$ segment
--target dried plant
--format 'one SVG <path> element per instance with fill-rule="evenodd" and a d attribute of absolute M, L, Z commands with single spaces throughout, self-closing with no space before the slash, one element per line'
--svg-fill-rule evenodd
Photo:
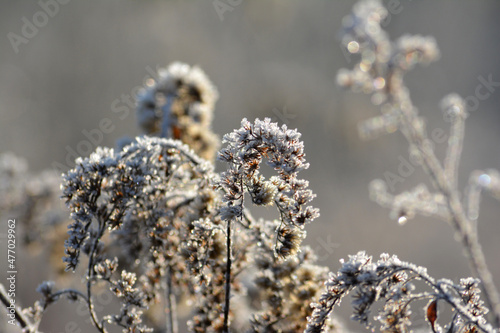
<path fill-rule="evenodd" d="M 430 176 L 433 189 L 420 185 L 413 190 L 396 195 L 389 193 L 385 182 L 377 179 L 371 183 L 371 197 L 402 224 L 419 213 L 447 221 L 459 235 L 475 277 L 457 281 L 431 278 L 426 269 L 384 254 L 375 262 L 364 251 L 348 258 L 337 272 L 328 274 L 328 268 L 319 266 L 313 249 L 300 245 L 306 234 L 305 225 L 320 216 L 318 209 L 309 205 L 315 196 L 298 174 L 308 166 L 299 132 L 264 119 L 251 122 L 244 118 L 240 128 L 224 136 L 221 150 L 217 137 L 209 128 L 218 93 L 201 68 L 175 62 L 158 74 L 137 97 L 137 114 L 144 136 L 122 140 L 117 149 L 97 148 L 88 158 L 77 158 L 75 167 L 62 176 L 61 193 L 57 188 L 60 181 L 50 173 L 28 177 L 26 163 L 10 154 L 0 156 L 0 208 L 22 218 L 25 243 L 63 243 L 59 231 L 67 220 L 64 210 L 54 204 L 60 194 L 65 201 L 71 222 L 64 246 L 65 268 L 84 278 L 83 287 L 73 286 L 56 290 L 54 282 L 44 282 L 36 289 L 43 297 L 31 307 L 17 310 L 13 319 L 26 332 L 37 333 L 47 307 L 63 298 L 84 304 L 92 323 L 99 333 L 111 332 L 113 325 L 127 332 L 178 332 L 178 308 L 190 308 L 187 327 L 193 332 L 343 332 L 348 330 L 331 314 L 344 296 L 353 292 L 353 319 L 373 330 L 377 328 L 383 332 L 409 332 L 412 328 L 412 305 L 425 302 L 425 317 L 432 332 L 498 332 L 500 325 L 500 300 L 484 258 L 476 231 L 481 191 L 486 190 L 500 199 L 500 174 L 494 170 L 472 172 L 463 203 L 459 195 L 457 175 L 467 113 L 465 102 L 456 94 L 445 97 L 441 106 L 452 127 L 444 162 L 438 160 L 425 129 L 425 123 L 412 102 L 403 80 L 405 73 L 417 64 L 435 60 L 440 55 L 434 38 L 405 35 L 393 43 L 380 25 L 387 12 L 380 2 L 367 0 L 356 5 L 352 14 L 344 19 L 343 43 L 351 53 L 359 55 L 359 61 L 352 70 L 339 71 L 338 82 L 344 87 L 370 94 L 372 102 L 380 107 L 382 114 L 360 124 L 361 137 L 368 138 L 399 130 L 408 141 L 410 154 Z M 116 313 L 97 311 L 95 305 L 96 294 L 111 293 L 120 307 Z M 270 221 L 253 217 L 246 203 L 258 206 L 275 206 L 277 219 Z M 447 323 L 438 322 L 439 304 L 447 304 L 454 313 Z M 8 309 L 11 299 L 0 283 L 0 301 Z M 261 169 L 263 161 L 277 173 L 266 180 Z M 226 171 L 214 172 L 215 157 L 226 163 Z M 485 301 L 480 299 L 481 288 Z"/>
<path fill-rule="evenodd" d="M 432 300 L 427 309 L 427 317 L 434 332 L 442 330 L 434 325 L 435 301 L 444 300 L 457 312 L 452 321 L 446 328 L 447 332 L 472 332 L 478 330 L 489 332 L 500 326 L 500 299 L 483 255 L 475 226 L 478 212 L 480 190 L 487 189 L 496 194 L 498 190 L 497 171 L 474 171 L 464 204 L 460 201 L 457 174 L 464 134 L 464 124 L 467 114 L 465 102 L 455 93 L 443 98 L 441 106 L 451 124 L 446 157 L 442 163 L 435 155 L 433 144 L 426 132 L 425 122 L 410 99 L 409 91 L 404 82 L 404 74 L 418 64 L 425 64 L 438 58 L 439 52 L 433 37 L 403 36 L 393 43 L 380 25 L 388 13 L 379 1 L 363 1 L 354 6 L 353 14 L 344 19 L 343 43 L 354 54 L 359 54 L 360 61 L 350 70 L 339 71 L 338 84 L 353 91 L 370 94 L 373 104 L 380 106 L 382 114 L 362 123 L 359 128 L 362 137 L 373 138 L 383 133 L 389 133 L 399 130 L 408 142 L 410 155 L 430 177 L 435 190 L 430 191 L 423 183 L 411 191 L 395 195 L 388 193 L 386 183 L 382 180 L 372 181 L 370 194 L 374 201 L 391 209 L 391 215 L 403 224 L 418 213 L 447 221 L 458 233 L 473 272 L 480 280 L 492 319 L 493 326 L 484 324 L 485 311 L 476 289 L 477 282 L 469 279 L 462 283 L 471 287 L 457 286 L 446 280 L 434 281 L 420 268 L 383 257 L 376 265 L 371 264 L 371 258 L 361 253 L 345 263 L 337 275 L 332 276 L 327 283 L 327 290 L 316 305 L 314 314 L 309 320 L 308 332 L 321 332 L 327 314 L 331 312 L 334 305 L 339 303 L 342 296 L 354 288 L 358 288 L 355 305 L 356 312 L 354 319 L 368 324 L 367 311 L 372 303 L 380 299 L 386 299 L 386 304 L 377 319 L 383 322 L 381 331 L 400 332 L 408 331 L 409 319 L 409 303 L 420 296 Z M 423 280 L 434 289 L 432 294 L 412 294 L 407 279 Z M 468 297 L 464 296 L 472 287 L 475 296 Z M 401 277 L 399 271 L 410 273 L 410 278 L 405 275 Z M 400 292 L 401 287 L 405 289 L 405 296 Z"/>
<path fill-rule="evenodd" d="M 69 238 L 64 243 L 66 269 L 84 274 L 86 286 L 83 291 L 70 288 L 56 291 L 52 282 L 45 282 L 37 289 L 44 297 L 32 307 L 23 311 L 18 321 L 28 332 L 36 332 L 46 308 L 64 296 L 86 304 L 91 321 L 99 332 L 108 332 L 110 324 L 122 327 L 127 332 L 167 331 L 178 332 L 177 303 L 190 304 L 192 311 L 188 326 L 192 332 L 227 332 L 231 321 L 233 329 L 292 332 L 305 329 L 306 317 L 312 313 L 308 300 L 319 295 L 321 285 L 326 279 L 326 269 L 315 265 L 316 258 L 310 250 L 299 253 L 300 242 L 305 235 L 304 225 L 318 216 L 318 210 L 307 205 L 314 197 L 306 181 L 297 178 L 298 172 L 308 167 L 299 133 L 284 126 L 280 128 L 268 119 L 252 124 L 244 120 L 240 129 L 224 137 L 225 148 L 219 152 L 219 159 L 229 163 L 228 170 L 218 175 L 213 170 L 213 164 L 199 155 L 212 159 L 218 143 L 210 128 L 210 119 L 217 93 L 201 69 L 179 63 L 175 63 L 160 72 L 158 82 L 152 82 L 139 94 L 137 104 L 139 124 L 148 135 L 131 140 L 119 149 L 99 148 L 88 157 L 76 159 L 76 167 L 63 175 L 62 196 L 70 212 Z M 277 205 L 279 221 L 254 220 L 243 205 L 246 192 L 255 205 Z M 108 289 L 116 297 L 122 308 L 117 314 L 102 314 L 95 310 L 95 295 Z M 279 173 L 268 181 L 258 172 L 263 159 Z M 5 173 L 12 178 L 15 170 L 15 163 L 5 163 Z M 230 298 L 237 305 L 230 308 Z M 259 307 L 256 298 L 266 306 Z M 166 316 L 157 310 L 166 309 Z"/>
<path fill-rule="evenodd" d="M 157 81 L 148 81 L 148 87 L 141 92 L 137 99 L 137 113 L 139 125 L 147 135 L 154 135 L 179 140 L 187 144 L 200 156 L 212 161 L 218 148 L 218 138 L 210 129 L 214 107 L 219 95 L 216 89 L 201 69 L 197 67 L 192 67 L 183 63 L 175 62 L 167 68 L 159 71 Z"/>
<path fill-rule="evenodd" d="M 426 319 L 429 323 L 433 332 L 442 332 L 443 330 L 436 321 L 438 316 L 437 303 L 444 302 L 451 306 L 455 311 L 452 319 L 446 327 L 446 332 L 474 332 L 478 330 L 485 332 L 494 332 L 493 326 L 486 323 L 485 315 L 488 311 L 479 297 L 479 281 L 471 278 L 461 279 L 459 284 L 454 284 L 452 280 L 444 279 L 436 280 L 429 276 L 425 268 L 401 261 L 395 256 L 391 257 L 387 254 L 382 254 L 379 260 L 375 263 L 364 252 L 360 252 L 356 255 L 351 256 L 347 262 L 341 261 L 342 266 L 336 274 L 332 274 L 326 284 L 326 290 L 317 303 L 313 304 L 314 312 L 309 318 L 309 324 L 305 332 L 323 332 L 329 315 L 333 311 L 333 307 L 339 304 L 344 296 L 356 289 L 352 303 L 354 311 L 352 319 L 360 322 L 368 328 L 375 328 L 370 319 L 371 310 L 376 302 L 383 301 L 383 307 L 374 318 L 380 322 L 380 332 L 409 332 L 411 325 L 411 303 L 420 300 L 429 300 L 426 309 Z M 415 292 L 415 284 L 418 280 L 424 282 L 431 290 L 422 292 Z"/>

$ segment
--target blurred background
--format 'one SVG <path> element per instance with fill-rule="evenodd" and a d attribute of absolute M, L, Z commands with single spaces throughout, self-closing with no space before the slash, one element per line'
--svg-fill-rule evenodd
<path fill-rule="evenodd" d="M 312 203 L 321 210 L 321 217 L 309 226 L 306 242 L 319 252 L 320 262 L 337 271 L 340 259 L 363 249 L 375 257 L 384 252 L 396 254 L 403 260 L 428 267 L 430 275 L 458 280 L 471 274 L 459 243 L 455 242 L 452 228 L 445 223 L 430 218 L 418 217 L 402 226 L 389 218 L 389 211 L 368 200 L 368 183 L 387 172 L 398 173 L 399 157 L 408 160 L 407 144 L 400 133 L 390 134 L 371 141 L 361 141 L 356 130 L 358 122 L 378 114 L 368 96 L 344 92 L 336 84 L 336 73 L 340 68 L 353 66 L 356 58 L 347 56 L 338 39 L 342 17 L 349 13 L 354 2 L 340 1 L 244 1 L 219 13 L 211 0 L 187 1 L 133 1 L 129 0 L 77 1 L 60 1 L 56 11 L 49 12 L 41 5 L 50 1 L 2 1 L 0 7 L 0 153 L 9 151 L 27 159 L 31 171 L 37 172 L 56 166 L 67 166 L 68 155 L 85 137 L 83 132 L 98 128 L 101 119 L 109 118 L 114 130 L 103 135 L 101 145 L 112 147 L 121 136 L 139 136 L 131 97 L 157 69 L 177 60 L 200 66 L 217 87 L 220 95 L 214 117 L 213 130 L 221 136 L 239 126 L 242 117 L 250 119 L 270 117 L 302 132 L 310 168 L 302 174 L 318 197 Z M 485 80 L 500 82 L 500 1 L 430 1 L 393 0 L 394 8 L 386 27 L 393 39 L 407 33 L 435 36 L 441 52 L 441 59 L 426 67 L 417 67 L 406 78 L 414 102 L 426 118 L 429 132 L 435 128 L 449 130 L 439 108 L 440 98 L 453 91 L 465 97 L 475 96 L 477 87 Z M 468 118 L 459 185 L 464 188 L 472 169 L 500 168 L 500 84 L 490 86 L 489 95 Z M 500 287 L 500 208 L 497 200 L 484 196 L 479 221 L 480 240 L 496 284 Z M 33 257 L 19 248 L 18 301 L 27 307 L 40 297 L 34 290 L 38 283 L 49 278 L 43 254 Z M 64 301 L 49 310 L 41 330 L 48 332 L 91 332 L 89 325 L 69 329 L 60 315 L 77 321 L 81 318 L 73 306 Z M 418 169 L 395 186 L 396 193 L 407 190 L 428 178 Z M 1 237 L 0 277 L 4 280 L 6 239 Z M 130 112 L 122 118 L 112 110 L 117 106 L 126 106 Z M 0 223 L 0 233 L 6 233 L 6 219 Z M 444 142 L 436 148 L 440 155 L 444 150 Z M 264 216 L 273 217 L 272 211 L 263 211 Z M 489 91 L 483 86 L 480 93 Z"/>

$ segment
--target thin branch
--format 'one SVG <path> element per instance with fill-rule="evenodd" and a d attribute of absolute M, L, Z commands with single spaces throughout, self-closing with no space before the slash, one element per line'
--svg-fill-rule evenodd
<path fill-rule="evenodd" d="M 81 292 L 77 290 L 73 289 L 65 289 L 56 292 L 50 295 L 52 298 L 56 299 L 60 297 L 65 294 L 68 294 L 73 296 L 77 296 L 84 300 L 86 302 L 88 302 L 88 300 L 86 296 Z"/>
<path fill-rule="evenodd" d="M 226 269 L 225 280 L 226 278 L 225 285 L 225 297 L 224 318 L 224 322 L 223 333 L 230 333 L 229 326 L 229 320 L 230 302 L 231 280 L 231 266 L 232 262 L 231 253 L 231 221 L 228 220 L 227 222 L 226 249 L 227 247 Z"/>
<path fill-rule="evenodd" d="M 166 307 L 165 312 L 166 310 L 166 333 L 178 333 L 177 313 L 176 308 L 176 300 L 175 296 L 172 291 L 172 271 L 170 266 L 168 266 L 166 274 L 166 283 L 165 288 L 166 296 L 165 294 Z"/>
<path fill-rule="evenodd" d="M 451 94 L 446 96 L 441 103 L 441 107 L 445 115 L 445 119 L 449 118 L 451 121 L 450 135 L 448 139 L 448 146 L 446 150 L 446 156 L 444 160 L 444 170 L 452 187 L 457 189 L 458 185 L 458 167 L 462 153 L 465 131 L 465 118 L 467 118 L 465 102 L 458 94 Z"/>
<path fill-rule="evenodd" d="M 462 243 L 466 251 L 470 266 L 475 275 L 479 277 L 482 283 L 484 291 L 485 299 L 493 313 L 495 326 L 500 328 L 500 298 L 491 274 L 486 263 L 485 257 L 472 223 L 466 216 L 462 205 L 458 196 L 458 192 L 450 179 L 446 176 L 445 171 L 439 162 L 424 132 L 417 129 L 416 125 L 420 120 L 416 111 L 406 90 L 400 88 L 394 89 L 391 93 L 394 100 L 397 105 L 401 105 L 402 121 L 402 131 L 410 145 L 414 145 L 418 149 L 421 154 L 423 161 L 425 167 L 438 190 L 445 196 L 451 216 L 451 222 L 454 228 L 459 232 Z M 390 78 L 393 87 L 402 87 L 402 75 L 394 73 Z"/>
<path fill-rule="evenodd" d="M 15 318 L 15 319 L 19 324 L 22 329 L 23 327 L 23 332 L 30 333 L 37 333 L 38 331 L 30 321 L 23 313 L 22 311 L 23 310 L 16 306 L 14 314 Z M 10 299 L 7 294 L 6 290 L 2 283 L 0 283 L 0 300 L 1 302 L 5 307 L 8 312 L 8 309 L 12 304 Z"/>
<path fill-rule="evenodd" d="M 94 260 L 96 253 L 98 243 L 104 232 L 105 228 L 105 222 L 102 221 L 105 219 L 99 220 L 99 230 L 98 234 L 93 241 L 91 250 L 89 254 L 89 260 L 87 270 L 87 278 L 88 276 L 87 285 L 87 304 L 92 321 L 98 330 L 102 333 L 107 333 L 107 331 L 102 323 L 99 323 L 93 304 L 92 297 L 92 284 L 94 269 Z"/>
<path fill-rule="evenodd" d="M 451 110 L 448 112 L 455 112 L 453 115 L 453 122 L 450 129 L 450 135 L 448 141 L 448 145 L 444 162 L 444 169 L 451 187 L 456 189 L 458 184 L 458 168 L 463 146 L 465 122 L 465 112 L 463 109 L 463 105 L 450 107 L 454 109 L 457 108 L 461 110 Z"/>

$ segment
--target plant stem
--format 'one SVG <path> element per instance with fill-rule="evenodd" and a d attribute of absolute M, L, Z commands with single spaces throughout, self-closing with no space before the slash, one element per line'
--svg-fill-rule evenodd
<path fill-rule="evenodd" d="M 491 274 L 486 263 L 485 257 L 478 239 L 473 222 L 466 217 L 463 207 L 459 199 L 457 186 L 453 178 L 447 177 L 444 170 L 431 147 L 427 143 L 428 139 L 416 126 L 419 120 L 418 114 L 416 109 L 412 104 L 409 94 L 403 88 L 402 75 L 394 73 L 390 77 L 392 87 L 399 87 L 399 89 L 392 89 L 391 94 L 394 99 L 395 104 L 400 106 L 402 117 L 402 131 L 409 143 L 416 146 L 422 155 L 423 162 L 430 176 L 439 192 L 445 196 L 451 217 L 451 221 L 454 228 L 459 232 L 462 244 L 466 251 L 470 266 L 473 272 L 481 281 L 483 288 L 486 301 L 494 316 L 494 325 L 496 328 L 500 327 L 500 298 Z"/>
<path fill-rule="evenodd" d="M 227 234 L 226 238 L 227 242 L 226 246 L 227 248 L 226 276 L 225 287 L 225 301 L 224 316 L 224 320 L 223 333 L 229 333 L 229 313 L 230 305 L 231 273 L 231 266 L 232 262 L 231 255 L 231 221 L 227 220 Z"/>
<path fill-rule="evenodd" d="M 15 319 L 23 329 L 23 332 L 30 333 L 34 333 L 38 332 L 33 326 L 28 318 L 26 318 L 19 307 L 17 307 L 16 306 L 14 316 L 15 314 Z M 2 302 L 5 307 L 8 311 L 8 307 L 12 305 L 11 304 L 10 300 L 3 285 L 3 284 L 0 283 L 0 298 L 1 304 Z"/>
<path fill-rule="evenodd" d="M 89 254 L 89 260 L 87 270 L 87 304 L 92 322 L 101 333 L 107 333 L 103 323 L 99 323 L 97 315 L 95 311 L 92 299 L 92 282 L 94 274 L 94 261 L 96 253 L 99 240 L 102 236 L 105 230 L 105 218 L 99 220 L 99 230 L 98 234 L 93 241 L 91 250 Z"/>
<path fill-rule="evenodd" d="M 167 333 L 178 333 L 178 329 L 176 311 L 176 300 L 175 296 L 172 292 L 172 271 L 170 266 L 168 266 L 166 274 L 166 287 L 165 285 L 166 293 L 166 312 L 167 316 L 166 329 Z"/>

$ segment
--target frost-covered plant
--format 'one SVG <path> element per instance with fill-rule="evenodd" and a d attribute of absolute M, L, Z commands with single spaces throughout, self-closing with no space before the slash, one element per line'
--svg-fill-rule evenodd
<path fill-rule="evenodd" d="M 494 170 L 472 172 L 464 203 L 459 198 L 457 173 L 467 112 L 464 101 L 455 93 L 446 97 L 441 106 L 452 126 L 445 161 L 438 160 L 425 130 L 425 123 L 412 103 L 403 80 L 404 74 L 416 64 L 433 61 L 440 55 L 434 38 L 405 35 L 393 43 L 380 26 L 387 12 L 379 1 L 365 0 L 356 5 L 352 14 L 344 19 L 343 42 L 351 53 L 360 55 L 360 60 L 353 69 L 339 71 L 338 81 L 342 86 L 372 95 L 372 103 L 381 107 L 382 114 L 360 124 L 361 137 L 369 138 L 399 129 L 408 141 L 411 155 L 429 175 L 434 189 L 422 185 L 398 195 L 389 194 L 385 182 L 377 180 L 371 183 L 371 197 L 382 206 L 391 208 L 391 216 L 403 223 L 419 213 L 448 221 L 459 234 L 476 278 L 462 279 L 458 282 L 432 278 L 425 269 L 384 254 L 376 262 L 362 251 L 342 262 L 338 272 L 328 274 L 328 269 L 317 265 L 314 251 L 301 243 L 306 234 L 305 226 L 320 215 L 310 204 L 314 196 L 307 181 L 299 178 L 299 172 L 308 168 L 300 133 L 265 119 L 251 122 L 244 118 L 241 127 L 223 137 L 223 148 L 218 151 L 218 138 L 209 128 L 218 93 L 202 69 L 176 62 L 160 72 L 157 81 L 150 81 L 137 98 L 138 122 L 145 136 L 122 140 L 117 149 L 99 148 L 87 158 L 77 158 L 75 167 L 63 175 L 61 190 L 72 220 L 64 246 L 66 268 L 84 277 L 84 286 L 56 290 L 54 282 L 44 282 L 36 289 L 43 297 L 31 307 L 16 312 L 15 319 L 25 332 L 36 333 L 47 307 L 63 298 L 84 303 L 92 323 L 99 333 L 110 332 L 112 324 L 127 332 L 178 332 L 178 304 L 190 309 L 187 325 L 190 332 L 347 332 L 331 313 L 345 295 L 353 292 L 353 319 L 374 330 L 378 321 L 381 332 L 408 332 L 412 327 L 412 305 L 425 301 L 425 317 L 432 332 L 498 332 L 500 325 L 500 301 L 479 244 L 476 228 L 480 195 L 483 189 L 500 198 L 500 175 Z M 63 243 L 56 232 L 67 220 L 53 204 L 58 181 L 50 174 L 26 177 L 26 164 L 11 155 L 1 155 L 0 160 L 0 209 L 22 216 L 27 244 L 38 240 Z M 101 293 L 112 293 L 120 307 L 117 313 L 96 311 L 95 297 Z M 252 217 L 248 202 L 258 206 L 275 206 L 278 218 L 271 221 Z M 438 304 L 447 304 L 454 312 L 445 325 L 438 320 Z M 226 163 L 226 170 L 218 173 L 213 170 L 215 157 Z M 261 169 L 263 161 L 277 173 L 266 179 Z M 7 308 L 11 301 L 0 283 L 0 300 Z M 482 287 L 485 303 L 479 298 Z"/>
<path fill-rule="evenodd" d="M 486 323 L 485 315 L 488 311 L 479 297 L 479 280 L 471 278 L 461 279 L 459 285 L 448 279 L 436 280 L 429 276 L 425 268 L 401 261 L 395 256 L 391 257 L 387 254 L 382 254 L 379 261 L 375 262 L 362 251 L 356 255 L 350 256 L 348 261 L 341 260 L 342 266 L 336 274 L 331 274 L 326 284 L 326 290 L 317 303 L 311 304 L 314 308 L 313 315 L 309 317 L 309 324 L 305 332 L 309 333 L 318 332 L 325 332 L 325 326 L 335 305 L 339 305 L 343 297 L 355 290 L 352 303 L 354 311 L 352 319 L 360 322 L 368 328 L 375 329 L 374 325 L 371 321 L 371 311 L 376 302 L 383 302 L 382 308 L 374 318 L 380 323 L 380 332 L 409 332 L 411 325 L 411 303 L 427 299 L 426 318 L 430 325 L 433 332 L 443 332 L 442 327 L 437 323 L 438 313 L 437 306 L 439 302 L 449 304 L 455 311 L 450 323 L 446 327 L 446 332 L 474 332 L 478 330 L 485 332 L 494 332 L 493 326 Z M 415 292 L 415 283 L 421 281 L 431 290 L 420 292 Z"/>
<path fill-rule="evenodd" d="M 464 134 L 464 122 L 467 116 L 466 106 L 462 98 L 455 94 L 450 94 L 443 99 L 441 106 L 451 125 L 446 156 L 443 162 L 439 161 L 434 151 L 433 143 L 426 133 L 425 122 L 410 99 L 409 91 L 403 80 L 405 74 L 417 64 L 426 64 L 440 56 L 434 37 L 403 36 L 393 43 L 380 25 L 388 13 L 379 1 L 362 1 L 355 6 L 352 14 L 343 20 L 344 33 L 342 41 L 351 53 L 358 54 L 360 59 L 352 70 L 340 70 L 337 83 L 346 88 L 371 95 L 372 103 L 381 107 L 382 114 L 360 124 L 359 128 L 362 137 L 369 138 L 399 130 L 409 142 L 409 152 L 413 161 L 417 161 L 429 176 L 434 187 L 432 192 L 423 183 L 411 191 L 395 195 L 388 193 L 386 183 L 382 180 L 372 181 L 370 195 L 378 204 L 391 209 L 391 216 L 403 224 L 417 213 L 438 218 L 449 222 L 459 235 L 474 274 L 479 278 L 492 319 L 493 326 L 485 324 L 484 315 L 486 311 L 478 297 L 477 280 L 463 280 L 469 287 L 452 285 L 451 281 L 430 279 L 423 269 L 405 263 L 397 264 L 402 267 L 394 272 L 386 272 L 386 258 L 373 265 L 370 258 L 361 253 L 351 258 L 336 275 L 332 276 L 327 283 L 327 290 L 316 305 L 314 314 L 309 320 L 308 332 L 321 332 L 327 315 L 343 296 L 353 288 L 357 288 L 354 319 L 368 324 L 367 311 L 372 303 L 380 299 L 387 300 L 384 309 L 376 318 L 383 322 L 381 331 L 404 332 L 408 330 L 409 320 L 409 304 L 413 299 L 423 297 L 433 300 L 427 309 L 427 318 L 434 332 L 442 330 L 434 325 L 437 300 L 445 300 L 457 313 L 446 328 L 447 332 L 473 332 L 477 330 L 491 332 L 500 326 L 500 299 L 483 255 L 475 226 L 478 215 L 479 197 L 481 190 L 486 189 L 498 197 L 499 187 L 498 174 L 495 170 L 473 172 L 464 203 L 460 200 L 457 173 Z M 392 279 L 395 273 L 402 270 L 410 271 L 415 279 L 421 279 L 433 288 L 433 294 L 411 294 L 406 278 L 397 277 L 397 284 L 380 287 L 388 278 Z M 461 293 L 474 288 L 474 296 L 465 297 Z M 406 288 L 405 295 L 396 290 Z"/>
<path fill-rule="evenodd" d="M 303 236 L 304 225 L 319 216 L 319 211 L 311 206 L 306 206 L 315 196 L 308 188 L 308 182 L 297 178 L 299 172 L 309 167 L 304 158 L 303 143 L 299 141 L 300 135 L 296 130 L 289 130 L 284 124 L 281 129 L 267 118 L 263 121 L 256 120 L 254 124 L 245 119 L 241 123 L 241 128 L 225 136 L 223 142 L 228 145 L 219 152 L 219 159 L 230 164 L 228 170 L 222 173 L 219 185 L 224 191 L 224 204 L 221 210 L 222 219 L 229 221 L 236 219 L 241 219 L 243 214 L 244 194 L 248 193 L 255 205 L 276 205 L 280 215 L 281 224 L 277 231 L 276 242 L 276 251 L 277 255 L 284 258 L 297 253 Z M 258 172 L 264 158 L 270 167 L 277 171 L 278 175 L 267 180 Z"/>
<path fill-rule="evenodd" d="M 64 259 L 68 270 L 82 273 L 85 278 L 85 290 L 71 289 L 56 290 L 53 282 L 45 282 L 37 289 L 44 297 L 32 307 L 23 311 L 19 322 L 28 332 L 36 332 L 46 307 L 64 297 L 85 303 L 91 320 L 99 332 L 108 332 L 112 323 L 128 332 L 142 332 L 164 330 L 177 333 L 176 303 L 190 304 L 192 311 L 188 326 L 192 332 L 228 332 L 230 325 L 237 330 L 294 332 L 305 329 L 306 317 L 313 313 L 308 301 L 319 294 L 321 285 L 326 279 L 326 269 L 315 265 L 316 258 L 309 248 L 299 253 L 301 239 L 305 236 L 304 225 L 318 216 L 318 210 L 307 205 L 314 197 L 306 181 L 297 178 L 298 172 L 308 167 L 299 133 L 266 120 L 253 123 L 243 120 L 242 128 L 224 137 L 225 148 L 219 152 L 219 159 L 228 162 L 228 170 L 219 175 L 214 172 L 212 163 L 198 155 L 213 159 L 212 152 L 218 145 L 215 136 L 210 134 L 209 121 L 216 95 L 215 89 L 201 70 L 184 64 L 175 63 L 160 73 L 158 82 L 152 83 L 138 96 L 138 122 L 148 135 L 136 138 L 118 149 L 98 148 L 89 157 L 76 159 L 76 167 L 63 175 L 62 194 L 73 221 L 69 226 Z M 279 219 L 274 221 L 254 219 L 243 205 L 245 192 L 255 205 L 276 205 Z M 95 310 L 95 295 L 108 289 L 122 305 L 117 314 L 102 314 Z M 279 173 L 268 181 L 258 172 L 263 159 Z M 163 307 L 167 315 L 158 315 Z"/>
<path fill-rule="evenodd" d="M 166 280 L 170 285 L 166 293 L 174 293 L 170 286 L 175 285 L 181 288 L 189 278 L 183 269 L 184 261 L 179 255 L 182 240 L 189 234 L 192 222 L 211 214 L 214 196 L 209 180 L 213 175 L 211 165 L 197 156 L 185 145 L 169 139 L 144 137 L 126 147 L 119 153 L 106 149 L 98 150 L 87 159 L 77 160 L 77 167 L 65 175 L 63 186 L 63 195 L 70 209 L 74 222 L 70 227 L 69 238 L 66 242 L 66 260 L 69 269 L 76 269 L 83 251 L 88 258 L 87 281 L 87 301 L 92 311 L 91 290 L 94 281 L 106 280 L 117 297 L 127 297 L 118 286 L 124 283 L 111 280 L 118 263 L 118 258 L 108 257 L 118 248 L 122 252 L 114 254 L 122 257 L 135 273 L 121 272 L 122 277 L 127 276 L 129 287 L 136 287 L 132 304 L 127 298 L 124 311 L 131 305 L 144 308 L 160 296 Z M 96 326 L 103 328 L 105 324 L 95 321 Z M 106 241 L 106 235 L 109 230 L 112 238 Z M 183 294 L 183 289 L 176 289 L 176 293 Z M 142 300 L 136 299 L 141 294 Z M 117 323 L 122 320 L 122 314 Z"/>

